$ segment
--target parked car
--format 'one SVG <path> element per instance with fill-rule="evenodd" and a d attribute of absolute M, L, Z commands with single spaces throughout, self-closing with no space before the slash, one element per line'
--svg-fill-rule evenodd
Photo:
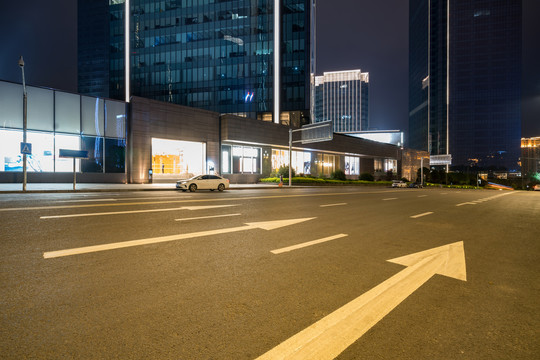
<path fill-rule="evenodd" d="M 199 189 L 208 189 L 212 191 L 216 190 L 221 191 L 229 188 L 229 180 L 220 176 L 214 175 L 199 175 L 193 177 L 189 179 L 181 180 L 177 181 L 176 188 L 181 190 L 185 192 L 188 190 L 193 192 Z"/>
<path fill-rule="evenodd" d="M 540 184 L 536 184 L 533 188 L 534 191 L 540 191 Z"/>
<path fill-rule="evenodd" d="M 393 189 L 394 187 L 401 188 L 405 188 L 407 187 L 407 183 L 403 181 L 399 180 L 393 180 L 392 185 Z"/>
<path fill-rule="evenodd" d="M 422 184 L 415 182 L 411 183 L 407 186 L 410 188 L 421 188 L 423 187 Z"/>

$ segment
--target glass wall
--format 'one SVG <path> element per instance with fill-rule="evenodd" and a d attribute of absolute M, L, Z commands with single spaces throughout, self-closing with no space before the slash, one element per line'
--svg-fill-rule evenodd
<path fill-rule="evenodd" d="M 202 108 L 221 113 L 233 113 L 255 118 L 260 114 L 271 114 L 273 110 L 274 58 L 274 0 L 240 1 L 233 0 L 177 1 L 130 0 L 130 45 L 131 91 L 133 95 L 194 107 Z M 125 40 L 124 33 L 125 1 L 110 1 L 107 8 L 101 1 L 82 5 L 78 22 L 85 25 L 80 29 L 79 42 L 83 44 L 79 52 L 80 90 L 91 92 L 103 89 L 103 82 L 109 82 L 108 97 L 124 99 Z M 281 38 L 276 40 L 282 44 L 281 63 L 282 111 L 306 111 L 309 105 L 309 85 L 310 0 L 282 0 L 281 5 Z M 100 43 L 101 35 L 108 38 L 106 50 Z"/>
<path fill-rule="evenodd" d="M 99 173 L 105 172 L 120 173 L 125 172 L 126 122 L 126 103 L 119 101 L 107 100 L 36 87 L 27 86 L 27 142 L 31 144 L 32 154 L 27 156 L 27 172 L 73 172 L 73 159 L 59 157 L 59 149 L 88 150 L 88 159 L 76 159 L 76 171 Z M 22 171 L 22 156 L 20 152 L 20 144 L 23 138 L 23 85 L 0 81 L 0 163 L 0 172 L 13 171 Z"/>

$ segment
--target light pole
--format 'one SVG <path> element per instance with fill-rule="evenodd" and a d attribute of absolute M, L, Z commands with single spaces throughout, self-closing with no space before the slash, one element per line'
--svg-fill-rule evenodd
<path fill-rule="evenodd" d="M 421 187 L 423 187 L 423 163 L 424 157 L 421 157 L 421 185 L 420 183 Z"/>
<path fill-rule="evenodd" d="M 27 142 L 27 93 L 25 84 L 24 65 L 24 60 L 21 54 L 18 64 L 21 68 L 22 73 L 23 93 L 23 143 L 26 144 Z M 23 192 L 26 191 L 27 177 L 27 155 L 25 151 L 23 154 L 23 189 L 22 187 Z"/>

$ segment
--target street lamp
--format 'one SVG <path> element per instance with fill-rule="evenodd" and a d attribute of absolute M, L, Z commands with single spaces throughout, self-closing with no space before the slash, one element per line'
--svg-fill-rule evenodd
<path fill-rule="evenodd" d="M 23 93 L 23 142 L 26 147 L 27 139 L 27 93 L 25 84 L 24 65 L 24 60 L 21 54 L 19 61 L 18 59 L 18 64 L 21 68 L 22 73 Z M 27 156 L 26 151 L 23 154 L 23 189 L 22 187 L 23 192 L 26 191 L 27 177 Z"/>

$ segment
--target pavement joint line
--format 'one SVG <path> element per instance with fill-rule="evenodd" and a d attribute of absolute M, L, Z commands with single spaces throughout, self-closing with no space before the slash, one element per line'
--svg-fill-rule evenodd
<path fill-rule="evenodd" d="M 225 217 L 238 216 L 242 214 L 240 213 L 237 213 L 233 214 L 228 214 L 216 215 L 199 217 L 185 218 L 174 219 L 176 220 L 174 221 L 185 221 L 194 220 L 207 219 L 214 218 Z"/>
<path fill-rule="evenodd" d="M 417 218 L 433 214 L 435 212 L 427 212 L 419 214 L 412 216 L 409 217 L 411 218 Z"/>
<path fill-rule="evenodd" d="M 277 255 L 286 252 L 288 252 L 299 249 L 318 244 L 345 237 L 349 235 L 347 234 L 339 234 L 327 237 L 316 240 L 306 242 L 295 245 L 290 246 L 270 251 L 272 253 Z"/>
<path fill-rule="evenodd" d="M 347 203 L 338 203 L 334 204 L 328 204 L 320 205 L 320 207 L 327 207 L 338 206 L 347 205 Z"/>

